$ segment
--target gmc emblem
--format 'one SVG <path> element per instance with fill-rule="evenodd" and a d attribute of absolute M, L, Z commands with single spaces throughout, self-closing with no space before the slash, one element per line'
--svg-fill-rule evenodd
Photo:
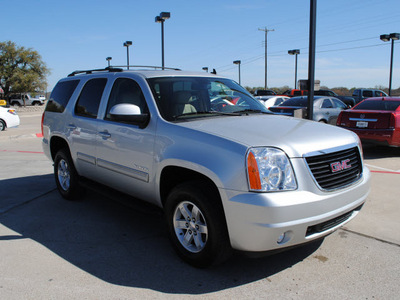
<path fill-rule="evenodd" d="M 330 164 L 331 169 L 332 173 L 333 173 L 347 169 L 352 167 L 350 163 L 349 165 L 350 159 L 345 159 L 347 160 L 343 160 L 340 162 L 335 162 Z"/>

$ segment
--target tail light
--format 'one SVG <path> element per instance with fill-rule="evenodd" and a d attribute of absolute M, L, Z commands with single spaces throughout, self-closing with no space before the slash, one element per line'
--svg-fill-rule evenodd
<path fill-rule="evenodd" d="M 41 129 L 42 137 L 44 133 L 43 128 L 43 124 L 45 112 L 43 112 L 41 120 Z"/>
<path fill-rule="evenodd" d="M 394 113 L 392 113 L 390 117 L 389 129 L 390 128 L 392 129 L 395 128 L 395 126 L 396 118 Z"/>
<path fill-rule="evenodd" d="M 343 111 L 339 113 L 339 116 L 338 116 L 336 125 L 340 125 L 341 123 L 343 112 Z"/>

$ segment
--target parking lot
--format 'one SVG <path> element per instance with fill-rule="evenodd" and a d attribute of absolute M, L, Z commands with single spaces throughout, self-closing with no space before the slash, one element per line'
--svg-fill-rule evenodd
<path fill-rule="evenodd" d="M 360 214 L 343 228 L 319 242 L 271 256 L 255 259 L 248 258 L 238 254 L 224 264 L 214 268 L 201 270 L 190 267 L 181 261 L 170 246 L 160 211 L 141 204 L 130 206 L 89 191 L 81 202 L 71 202 L 63 200 L 56 190 L 52 172 L 52 164 L 42 153 L 40 133 L 40 122 L 42 107 L 19 111 L 21 126 L 0 133 L 0 299 L 162 299 L 166 298 L 237 299 L 398 299 L 400 291 L 400 149 L 385 147 L 364 147 L 365 162 L 372 172 L 372 185 L 369 197 Z"/>

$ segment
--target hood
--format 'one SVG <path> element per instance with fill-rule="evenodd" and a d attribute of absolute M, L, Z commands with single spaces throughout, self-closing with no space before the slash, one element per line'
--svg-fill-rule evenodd
<path fill-rule="evenodd" d="M 358 139 L 355 134 L 347 130 L 334 126 L 297 118 L 277 115 L 261 115 L 238 116 L 230 116 L 214 118 L 205 118 L 189 122 L 175 123 L 177 125 L 221 137 L 238 143 L 248 147 L 267 146 L 276 147 L 285 151 L 289 157 L 302 157 L 304 154 L 317 151 L 321 151 L 346 145 L 354 144 L 358 144 Z"/>

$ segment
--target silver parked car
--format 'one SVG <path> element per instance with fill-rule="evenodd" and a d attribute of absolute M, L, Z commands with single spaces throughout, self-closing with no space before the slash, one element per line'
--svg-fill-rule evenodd
<path fill-rule="evenodd" d="M 347 105 L 340 100 L 334 97 L 318 96 L 314 96 L 313 116 L 313 120 L 316 121 L 336 125 L 337 118 L 341 111 L 347 109 Z M 294 115 L 294 111 L 300 109 L 306 109 L 308 105 L 308 96 L 302 96 L 300 97 L 294 97 L 277 106 L 268 108 L 269 110 L 276 114 L 280 114 L 292 116 Z"/>
<path fill-rule="evenodd" d="M 43 150 L 54 163 L 55 182 L 61 195 L 66 199 L 75 200 L 81 196 L 81 180 L 88 179 L 161 207 L 165 211 L 166 224 L 172 245 L 181 258 L 194 266 L 203 267 L 218 263 L 228 258 L 232 249 L 249 252 L 261 252 L 286 248 L 323 238 L 356 216 L 366 200 L 369 190 L 370 173 L 363 163 L 360 141 L 356 134 L 340 128 L 310 121 L 272 114 L 243 88 L 232 80 L 207 73 L 193 73 L 176 70 L 145 70 L 139 71 L 109 68 L 102 70 L 92 70 L 75 72 L 60 80 L 52 91 L 43 116 Z"/>

